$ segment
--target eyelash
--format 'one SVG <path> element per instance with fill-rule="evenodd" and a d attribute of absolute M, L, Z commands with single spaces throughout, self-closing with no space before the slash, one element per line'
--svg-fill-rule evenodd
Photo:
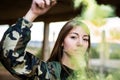
<path fill-rule="evenodd" d="M 84 41 L 88 41 L 90 39 L 83 39 Z"/>
<path fill-rule="evenodd" d="M 72 39 L 76 39 L 78 37 L 72 36 L 71 37 Z"/>
<path fill-rule="evenodd" d="M 72 36 L 69 38 L 76 39 L 78 38 L 76 36 Z M 89 39 L 85 39 L 87 38 L 83 39 L 83 40 L 88 42 Z"/>
<path fill-rule="evenodd" d="M 72 36 L 69 38 L 76 39 L 78 38 L 76 36 Z M 88 41 L 90 39 L 83 39 L 84 41 Z"/>

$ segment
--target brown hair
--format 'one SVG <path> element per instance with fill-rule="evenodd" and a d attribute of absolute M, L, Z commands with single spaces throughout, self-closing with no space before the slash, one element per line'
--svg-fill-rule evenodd
<path fill-rule="evenodd" d="M 63 52 L 63 48 L 62 44 L 64 40 L 67 35 L 73 28 L 73 27 L 77 26 L 81 26 L 81 27 L 86 29 L 84 30 L 87 30 L 89 37 L 89 42 L 88 40 L 89 44 L 88 47 L 87 52 L 89 52 L 90 46 L 91 45 L 90 42 L 90 34 L 89 36 L 90 33 L 88 28 L 86 24 L 78 18 L 73 18 L 75 19 L 70 20 L 64 25 L 59 34 L 54 47 L 51 54 L 50 59 L 49 57 L 48 61 L 57 61 L 61 63 L 62 65 L 62 61 L 60 60 L 62 60 Z"/>

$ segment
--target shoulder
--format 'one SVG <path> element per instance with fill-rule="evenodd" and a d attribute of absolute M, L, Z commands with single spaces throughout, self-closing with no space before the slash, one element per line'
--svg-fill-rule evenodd
<path fill-rule="evenodd" d="M 50 62 L 47 62 L 49 72 L 52 74 L 53 74 L 57 77 L 60 77 L 61 70 L 61 66 L 60 62 L 54 61 Z"/>
<path fill-rule="evenodd" d="M 61 66 L 60 62 L 54 61 L 50 62 L 47 62 L 48 67 L 49 69 L 53 68 L 57 70 L 59 70 L 57 69 L 61 70 Z"/>

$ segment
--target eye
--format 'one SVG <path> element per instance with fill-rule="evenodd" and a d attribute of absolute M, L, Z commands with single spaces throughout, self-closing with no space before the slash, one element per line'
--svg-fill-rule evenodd
<path fill-rule="evenodd" d="M 72 36 L 69 38 L 76 39 L 78 38 L 76 36 Z"/>
<path fill-rule="evenodd" d="M 90 39 L 84 38 L 83 40 L 88 42 L 89 40 Z"/>

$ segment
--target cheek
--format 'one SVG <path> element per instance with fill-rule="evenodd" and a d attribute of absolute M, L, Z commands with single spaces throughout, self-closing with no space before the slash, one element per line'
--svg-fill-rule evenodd
<path fill-rule="evenodd" d="M 72 48 L 70 47 L 74 45 L 69 41 L 64 41 L 63 45 L 65 50 L 68 50 Z"/>
<path fill-rule="evenodd" d="M 77 45 L 76 47 L 76 42 L 71 40 L 72 39 L 67 39 L 69 40 L 64 41 L 64 46 L 63 44 L 64 48 L 64 51 L 68 53 L 70 55 L 72 55 L 76 53 Z"/>
<path fill-rule="evenodd" d="M 69 50 L 73 48 L 74 46 L 73 42 L 69 39 L 68 38 L 64 40 L 63 45 L 65 50 Z"/>

